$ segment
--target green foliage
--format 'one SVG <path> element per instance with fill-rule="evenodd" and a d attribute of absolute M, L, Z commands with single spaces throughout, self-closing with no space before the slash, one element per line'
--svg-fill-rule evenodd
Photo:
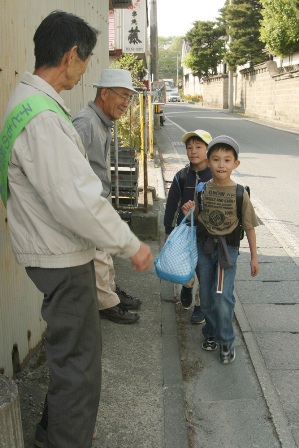
<path fill-rule="evenodd" d="M 222 60 L 225 53 L 225 42 L 223 38 L 225 35 L 225 30 L 224 26 L 211 21 L 195 21 L 193 27 L 187 34 L 186 39 L 190 45 L 191 49 L 184 61 L 185 66 L 192 70 L 192 74 L 199 77 L 199 78 L 217 74 L 217 67 Z"/>
<path fill-rule="evenodd" d="M 283 57 L 299 50 L 299 17 L 298 13 L 299 7 L 299 0 L 261 0 L 262 6 L 261 34 L 260 39 L 265 45 L 267 50 L 273 55 L 279 56 Z"/>
<path fill-rule="evenodd" d="M 141 142 L 140 114 L 139 105 L 139 95 L 134 95 L 134 100 L 129 106 L 127 110 L 118 121 L 118 137 L 120 140 L 122 146 L 135 147 L 140 150 Z M 146 73 L 143 65 L 143 61 L 138 59 L 136 55 L 129 53 L 124 53 L 118 60 L 111 64 L 111 68 L 120 68 L 128 70 L 131 72 L 134 88 L 139 87 L 144 88 L 144 85 L 141 81 Z"/>
<path fill-rule="evenodd" d="M 119 136 L 121 146 L 128 147 L 135 147 L 138 151 L 141 146 L 141 139 L 140 116 L 140 110 L 138 98 L 137 98 L 131 103 L 126 112 L 118 121 L 118 138 Z"/>
<path fill-rule="evenodd" d="M 194 76 L 203 77 L 217 74 L 217 66 L 224 61 L 230 70 L 235 70 L 238 65 L 243 65 L 249 63 L 251 67 L 268 59 L 267 51 L 275 55 L 285 56 L 299 50 L 299 0 L 226 0 L 223 8 L 219 10 L 220 16 L 216 22 L 206 21 L 197 21 L 193 23 L 193 27 L 184 37 L 159 37 L 159 61 L 161 78 L 175 78 L 176 68 L 175 56 L 180 54 L 183 39 L 187 40 L 190 46 L 190 51 L 183 62 L 186 67 L 190 68 Z M 182 75 L 181 66 L 178 73 Z"/>
<path fill-rule="evenodd" d="M 262 19 L 261 10 L 261 0 L 232 0 L 231 5 L 227 2 L 225 6 L 222 10 L 222 15 L 221 19 L 226 27 L 227 33 L 232 38 L 232 42 L 229 43 L 229 49 L 225 56 L 225 61 L 228 65 L 229 69 L 236 69 L 237 66 L 245 64 L 249 62 L 250 66 L 260 63 L 267 59 L 267 55 L 263 52 L 264 46 L 260 39 L 260 20 Z"/>
<path fill-rule="evenodd" d="M 143 61 L 138 58 L 135 54 L 131 53 L 124 53 L 120 58 L 111 64 L 111 68 L 121 68 L 130 71 L 133 81 L 134 86 L 139 87 L 145 86 L 141 81 L 144 77 L 146 75 L 146 71 L 143 64 Z"/>
<path fill-rule="evenodd" d="M 159 37 L 158 40 L 159 62 L 159 79 L 165 79 L 170 78 L 176 80 L 177 76 L 177 68 L 178 70 L 178 74 L 179 82 L 182 78 L 183 72 L 180 59 L 183 40 L 183 37 Z"/>

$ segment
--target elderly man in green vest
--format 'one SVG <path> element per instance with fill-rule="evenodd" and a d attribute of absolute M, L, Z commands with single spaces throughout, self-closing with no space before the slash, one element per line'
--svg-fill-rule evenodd
<path fill-rule="evenodd" d="M 69 111 L 60 95 L 60 91 L 72 89 L 79 81 L 86 69 L 97 40 L 97 31 L 79 17 L 62 11 L 54 11 L 45 18 L 37 28 L 34 37 L 36 63 L 34 74 L 25 73 L 12 95 L 5 113 L 0 139 L 1 195 L 5 204 L 7 196 L 7 211 L 10 239 L 17 262 L 24 266 L 29 277 L 43 294 L 42 316 L 48 324 L 45 334 L 45 348 L 50 370 L 50 379 L 47 396 L 48 404 L 48 427 L 44 439 L 39 446 L 62 448 L 90 448 L 99 404 L 101 377 L 101 339 L 97 300 L 94 266 L 95 247 L 101 247 L 109 253 L 130 259 L 134 268 L 144 272 L 152 262 L 151 249 L 136 237 L 107 200 L 101 196 L 102 183 L 90 166 L 80 137 L 68 119 Z M 31 115 L 30 109 L 38 113 Z M 31 117 L 26 124 L 28 113 Z"/>

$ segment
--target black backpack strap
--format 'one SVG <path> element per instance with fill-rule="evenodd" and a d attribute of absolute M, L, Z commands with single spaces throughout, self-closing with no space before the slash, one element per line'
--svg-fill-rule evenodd
<path fill-rule="evenodd" d="M 189 164 L 179 171 L 175 177 L 178 183 L 178 185 L 180 189 L 181 197 L 183 196 L 184 188 L 186 180 L 190 165 Z"/>
<path fill-rule="evenodd" d="M 242 208 L 243 200 L 244 188 L 242 185 L 238 184 L 237 183 L 236 190 L 236 197 L 237 215 L 238 219 L 240 224 L 242 225 Z"/>

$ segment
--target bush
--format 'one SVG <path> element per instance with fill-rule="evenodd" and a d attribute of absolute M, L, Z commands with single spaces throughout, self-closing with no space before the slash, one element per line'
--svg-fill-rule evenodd
<path fill-rule="evenodd" d="M 130 105 L 125 113 L 118 121 L 118 135 L 120 142 L 122 146 L 130 147 L 134 147 L 139 151 L 141 146 L 140 121 L 140 112 L 138 96 L 134 94 L 134 101 Z"/>
<path fill-rule="evenodd" d="M 183 99 L 187 101 L 198 102 L 203 102 L 203 96 L 198 94 L 193 95 L 187 94 L 189 95 L 185 95 L 184 94 Z"/>

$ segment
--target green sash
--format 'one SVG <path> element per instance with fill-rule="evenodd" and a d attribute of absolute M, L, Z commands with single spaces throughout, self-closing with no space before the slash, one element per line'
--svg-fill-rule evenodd
<path fill-rule="evenodd" d="M 8 167 L 10 155 L 15 140 L 30 120 L 43 111 L 49 110 L 58 113 L 68 120 L 71 124 L 71 121 L 67 115 L 59 105 L 54 100 L 40 94 L 36 94 L 26 99 L 15 106 L 15 107 L 8 116 L 6 121 L 0 134 L 0 192 L 3 203 L 6 207 L 7 202 L 8 188 L 8 182 L 7 178 L 8 174 Z"/>

